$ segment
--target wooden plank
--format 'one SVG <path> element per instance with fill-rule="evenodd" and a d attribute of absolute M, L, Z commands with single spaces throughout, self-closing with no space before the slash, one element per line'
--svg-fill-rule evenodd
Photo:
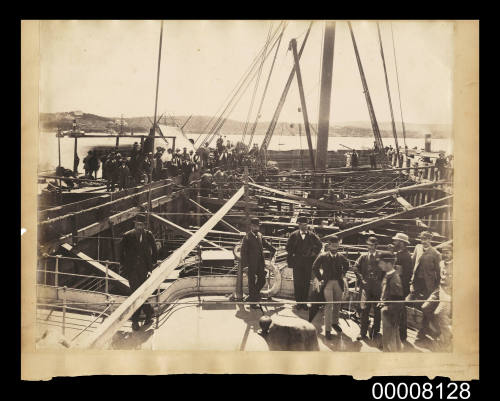
<path fill-rule="evenodd" d="M 218 206 L 224 205 L 226 200 L 222 199 L 223 200 L 216 198 L 204 197 L 200 197 L 201 202 L 209 203 Z M 254 209 L 254 210 L 259 208 L 257 203 L 255 202 L 248 202 L 248 205 L 250 209 Z M 245 202 L 243 201 L 239 201 L 234 205 L 237 207 L 241 207 L 241 208 L 245 207 Z"/>
<path fill-rule="evenodd" d="M 117 225 L 132 218 L 146 206 L 148 202 L 145 202 L 139 206 L 128 209 L 113 215 L 103 221 L 97 222 L 82 228 L 77 231 L 78 237 L 89 237 L 97 234 L 109 228 L 110 228 L 110 223 L 116 226 Z M 73 242 L 72 234 L 68 234 L 58 238 L 58 239 L 50 241 L 45 244 L 41 244 L 42 252 L 50 252 L 51 249 L 55 248 L 65 242 Z M 152 200 L 153 209 L 173 200 L 175 198 L 171 195 L 165 195 Z"/>
<path fill-rule="evenodd" d="M 267 187 L 257 184 L 253 183 L 249 183 L 249 185 L 259 189 L 284 196 L 288 198 L 296 200 L 306 205 L 310 205 L 327 209 L 332 210 L 338 210 L 343 206 L 335 204 L 310 198 L 306 198 L 286 192 L 282 191 L 272 188 Z"/>
<path fill-rule="evenodd" d="M 396 199 L 401 206 L 406 210 L 410 210 L 414 208 L 407 200 L 400 196 L 396 198 Z M 429 228 L 427 224 L 424 223 L 421 219 L 417 217 L 415 220 L 416 220 L 416 225 L 420 227 L 427 228 Z"/>
<path fill-rule="evenodd" d="M 150 216 L 166 224 L 174 229 L 174 231 L 187 238 L 190 238 L 193 234 L 189 231 L 183 227 L 180 226 L 166 219 L 161 217 L 154 213 L 150 213 Z M 224 250 L 226 249 L 213 242 L 203 239 L 202 241 L 207 243 L 219 249 Z"/>
<path fill-rule="evenodd" d="M 240 230 L 239 230 L 235 227 L 227 222 L 223 219 L 221 219 L 220 223 L 231 230 L 237 233 L 240 233 Z M 213 215 L 213 213 L 208 209 L 203 206 L 197 202 L 190 198 L 189 197 L 189 201 L 195 205 L 205 212 L 211 214 L 209 215 Z"/>
<path fill-rule="evenodd" d="M 388 190 L 367 194 L 362 195 L 354 197 L 347 199 L 349 201 L 354 201 L 369 198 L 373 198 L 377 197 L 403 193 L 409 190 L 412 190 L 420 188 L 428 187 L 432 187 L 443 183 L 443 180 L 438 182 L 431 182 L 413 185 L 405 187 L 396 188 Z"/>
<path fill-rule="evenodd" d="M 67 243 L 61 245 L 62 248 L 76 256 L 95 268 L 103 274 L 106 275 L 106 267 L 100 263 L 94 260 L 84 253 L 80 251 L 75 251 L 73 246 Z M 128 290 L 130 287 L 128 280 L 118 274 L 112 270 L 108 268 L 107 271 L 109 277 L 113 279 L 113 283 L 117 283 Z"/>
<path fill-rule="evenodd" d="M 322 239 L 326 239 L 336 234 L 340 238 L 345 238 L 362 231 L 380 226 L 385 224 L 392 219 L 399 218 L 409 218 L 420 217 L 430 213 L 436 213 L 436 206 L 440 206 L 450 201 L 453 197 L 451 194 L 450 196 L 442 198 L 438 200 L 407 210 L 382 217 L 341 231 L 322 237 Z M 447 204 L 442 208 L 447 208 L 451 206 Z"/>
<path fill-rule="evenodd" d="M 109 343 L 116 332 L 164 281 L 168 276 L 179 264 L 199 243 L 206 235 L 235 204 L 243 196 L 244 190 L 242 186 L 225 205 L 221 208 L 192 236 L 179 248 L 175 251 L 152 272 L 151 276 L 108 317 L 95 332 L 80 344 L 72 344 L 75 346 L 81 345 L 85 348 L 103 348 Z"/>
<path fill-rule="evenodd" d="M 289 204 L 294 205 L 298 205 L 300 206 L 304 204 L 303 202 L 298 201 L 290 199 L 280 198 L 273 197 L 269 196 L 261 195 L 255 195 L 255 197 L 269 200 L 275 202 L 280 202 Z"/>

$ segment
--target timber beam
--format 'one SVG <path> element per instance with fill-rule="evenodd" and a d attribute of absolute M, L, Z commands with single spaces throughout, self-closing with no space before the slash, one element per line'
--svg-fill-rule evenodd
<path fill-rule="evenodd" d="M 87 263 L 101 273 L 105 275 L 107 274 L 112 280 L 113 284 L 115 283 L 119 285 L 122 289 L 129 290 L 130 286 L 128 280 L 123 277 L 112 270 L 108 268 L 102 264 L 94 260 L 84 253 L 80 251 L 75 250 L 73 246 L 68 243 L 65 243 L 60 246 L 67 251 L 81 259 Z"/>
<path fill-rule="evenodd" d="M 310 198 L 306 198 L 286 192 L 282 191 L 272 188 L 252 183 L 249 183 L 250 186 L 269 192 L 278 194 L 285 197 L 301 202 L 306 205 L 309 205 L 323 208 L 333 210 L 338 210 L 342 208 L 342 206 L 331 203 Z"/>
<path fill-rule="evenodd" d="M 402 212 L 392 214 L 379 218 L 373 220 L 338 232 L 334 234 L 330 234 L 321 238 L 324 240 L 336 234 L 340 238 L 345 238 L 363 231 L 377 227 L 385 224 L 389 221 L 393 219 L 411 218 L 420 217 L 434 213 L 442 208 L 446 208 L 451 207 L 450 203 L 454 195 L 450 195 L 450 196 L 439 199 Z"/>
<path fill-rule="evenodd" d="M 400 194 L 405 192 L 414 190 L 422 188 L 433 187 L 438 185 L 442 185 L 445 181 L 438 181 L 434 182 L 418 184 L 402 187 L 371 193 L 358 196 L 346 199 L 344 200 L 350 202 L 359 200 L 384 196 L 395 194 Z"/>
<path fill-rule="evenodd" d="M 144 208 L 147 206 L 147 201 L 142 204 L 128 209 L 110 216 L 106 219 L 102 220 L 76 230 L 76 237 L 71 233 L 62 236 L 58 238 L 41 244 L 40 247 L 42 253 L 49 253 L 62 244 L 66 242 L 75 243 L 78 237 L 90 237 L 110 228 L 111 226 L 115 226 L 132 218 Z M 153 209 L 169 202 L 175 199 L 176 194 L 162 196 L 151 201 Z"/>
<path fill-rule="evenodd" d="M 174 223 L 167 219 L 161 217 L 154 213 L 150 213 L 150 216 L 167 225 L 170 227 L 177 233 L 184 237 L 189 238 L 193 235 L 190 231 Z M 213 242 L 204 239 L 201 241 L 205 242 L 210 245 L 222 250 L 226 249 Z"/>
<path fill-rule="evenodd" d="M 235 227 L 227 222 L 223 219 L 221 219 L 220 223 L 223 225 L 236 233 L 240 233 L 240 230 L 239 230 Z M 213 215 L 213 213 L 208 209 L 193 200 L 194 199 L 189 198 L 189 201 L 193 204 L 198 207 L 205 212 L 211 214 L 209 215 Z"/>
<path fill-rule="evenodd" d="M 130 296 L 102 323 L 100 327 L 80 344 L 72 344 L 77 346 L 80 345 L 84 348 L 105 348 L 110 342 L 113 336 L 132 315 L 164 281 L 168 276 L 199 243 L 206 235 L 235 204 L 243 195 L 244 189 L 242 186 L 226 204 L 222 207 L 192 236 L 179 248 L 175 251 L 156 268 L 145 282 Z"/>

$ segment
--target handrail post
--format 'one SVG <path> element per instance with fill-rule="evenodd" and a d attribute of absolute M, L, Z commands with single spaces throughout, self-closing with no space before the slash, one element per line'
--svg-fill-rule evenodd
<path fill-rule="evenodd" d="M 109 266 L 107 262 L 105 262 L 106 270 L 105 275 L 105 293 L 108 294 L 109 288 L 108 272 Z"/>
<path fill-rule="evenodd" d="M 65 334 L 65 330 L 66 312 L 66 292 L 67 288 L 65 285 L 63 288 L 63 299 L 62 318 L 62 331 L 63 337 Z"/>
<path fill-rule="evenodd" d="M 58 287 L 58 280 L 59 264 L 59 258 L 58 254 L 56 258 L 55 269 L 55 287 Z"/>
<path fill-rule="evenodd" d="M 198 257 L 197 276 L 197 292 L 198 300 L 200 300 L 199 294 L 200 296 L 201 269 L 201 247 L 202 246 L 198 245 Z"/>
<path fill-rule="evenodd" d="M 44 285 L 47 285 L 47 272 L 48 256 L 45 260 L 44 269 Z"/>
<path fill-rule="evenodd" d="M 160 300 L 159 295 L 160 297 L 160 292 L 158 288 L 156 296 L 156 329 L 160 328 L 159 327 L 160 309 Z"/>

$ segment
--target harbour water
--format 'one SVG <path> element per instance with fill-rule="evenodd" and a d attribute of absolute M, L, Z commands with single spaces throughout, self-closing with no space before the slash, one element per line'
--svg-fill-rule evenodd
<path fill-rule="evenodd" d="M 39 158 L 38 165 L 39 171 L 46 171 L 53 170 L 57 167 L 58 161 L 58 146 L 55 132 L 42 132 L 39 137 Z M 307 140 L 305 136 L 288 136 L 276 134 L 272 137 L 268 150 L 284 151 L 296 149 L 301 149 L 308 150 Z M 359 150 L 368 149 L 373 146 L 373 137 L 329 137 L 328 150 L 338 150 L 347 149 L 341 145 Z M 115 142 L 115 138 L 78 138 L 78 155 L 80 159 L 79 170 L 82 170 L 82 165 L 83 159 L 89 150 L 96 146 L 114 146 Z M 66 137 L 61 139 L 61 162 L 62 166 L 72 169 L 73 164 L 74 138 Z M 432 139 L 432 145 L 431 149 L 434 151 L 443 151 L 447 154 L 452 153 L 452 139 Z M 424 138 L 406 138 L 407 145 L 410 149 L 416 147 L 421 150 L 424 146 Z M 125 137 L 120 137 L 120 144 L 124 144 L 131 145 L 140 139 L 136 137 Z M 241 138 L 235 134 L 224 137 L 225 141 L 229 140 L 234 143 Z M 265 135 L 255 135 L 253 142 L 260 146 Z M 394 140 L 391 138 L 383 138 L 384 145 L 394 147 Z M 163 140 L 157 139 L 155 146 L 162 146 L 167 147 Z M 199 135 L 195 134 L 187 134 L 188 138 L 197 139 Z M 316 137 L 313 135 L 313 147 L 316 143 Z M 402 138 L 399 139 L 400 147 L 403 143 Z M 213 142 L 211 146 L 216 145 Z"/>

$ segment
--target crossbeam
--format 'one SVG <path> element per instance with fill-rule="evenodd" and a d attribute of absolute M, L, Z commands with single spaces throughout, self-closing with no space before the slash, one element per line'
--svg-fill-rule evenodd
<path fill-rule="evenodd" d="M 167 219 L 161 217 L 154 213 L 150 213 L 150 216 L 153 217 L 158 220 L 172 228 L 174 231 L 183 236 L 187 238 L 190 238 L 193 234 L 189 231 L 183 227 L 178 225 Z M 202 239 L 202 241 L 219 249 L 224 250 L 226 249 L 213 242 L 209 241 L 205 239 Z"/>
<path fill-rule="evenodd" d="M 346 229 L 333 234 L 329 234 L 321 238 L 324 240 L 335 235 L 342 239 L 365 230 L 373 228 L 385 224 L 392 219 L 409 218 L 419 217 L 434 213 L 436 212 L 436 206 L 440 206 L 452 200 L 453 195 L 442 198 L 405 211 L 392 214 Z M 450 207 L 447 203 L 444 208 Z"/>
<path fill-rule="evenodd" d="M 398 196 L 396 199 L 399 204 L 406 210 L 410 210 L 414 208 L 414 206 L 412 205 L 405 199 L 401 196 Z M 421 219 L 417 217 L 416 220 L 417 227 L 418 226 L 425 228 L 429 228 L 428 227 Z"/>
<path fill-rule="evenodd" d="M 102 264 L 94 260 L 84 253 L 80 251 L 76 251 L 73 246 L 67 243 L 65 243 L 60 246 L 67 251 L 81 259 L 102 273 L 106 275 L 107 274 L 111 278 L 115 280 L 112 280 L 128 290 L 130 287 L 128 280 L 123 277 L 112 270 L 108 268 Z"/>
<path fill-rule="evenodd" d="M 256 188 L 281 195 L 291 199 L 297 200 L 303 204 L 310 205 L 327 209 L 333 210 L 337 210 L 341 208 L 341 206 L 337 205 L 327 202 L 318 200 L 311 198 L 306 198 L 286 192 L 282 191 L 272 188 L 253 183 L 247 184 Z"/>
<path fill-rule="evenodd" d="M 235 204 L 243 195 L 244 189 L 242 186 L 204 225 L 179 248 L 175 251 L 154 270 L 149 278 L 110 315 L 92 335 L 87 338 L 81 345 L 86 348 L 102 348 L 107 346 L 116 332 L 164 281 L 168 276 L 197 245 L 206 235 Z"/>
<path fill-rule="evenodd" d="M 240 233 L 240 230 L 239 230 L 235 227 L 223 219 L 221 219 L 220 223 L 223 225 L 236 233 Z M 205 212 L 211 214 L 209 215 L 213 215 L 213 213 L 208 209 L 201 205 L 195 201 L 193 199 L 189 198 L 189 201 L 193 204 L 198 207 Z"/>
<path fill-rule="evenodd" d="M 404 187 L 395 188 L 393 189 L 387 190 L 361 195 L 346 199 L 349 201 L 356 201 L 358 200 L 377 197 L 403 193 L 409 191 L 421 188 L 432 187 L 446 183 L 443 181 L 437 181 L 435 182 L 425 183 L 412 185 Z"/>

